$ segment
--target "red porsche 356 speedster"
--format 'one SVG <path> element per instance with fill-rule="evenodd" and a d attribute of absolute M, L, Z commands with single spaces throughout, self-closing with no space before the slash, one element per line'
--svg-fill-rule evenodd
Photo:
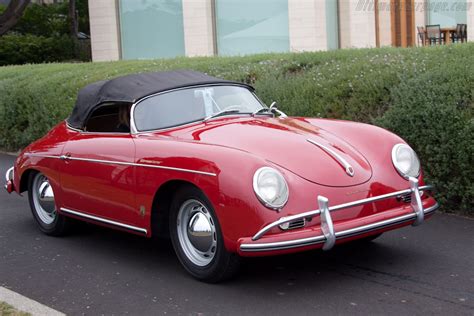
<path fill-rule="evenodd" d="M 439 207 L 429 192 L 430 186 L 424 184 L 419 161 L 414 151 L 399 137 L 378 127 L 346 121 L 297 117 L 288 117 L 274 105 L 268 107 L 259 100 L 251 86 L 238 82 L 227 81 L 191 71 L 173 71 L 131 75 L 88 85 L 80 91 L 72 114 L 43 137 L 25 148 L 6 175 L 6 190 L 19 193 L 27 191 L 32 213 L 41 231 L 49 235 L 62 235 L 74 218 L 148 237 L 165 234 L 170 237 L 179 260 L 189 273 L 200 280 L 215 282 L 229 277 L 237 271 L 241 256 L 262 256 L 296 252 L 319 248 L 329 250 L 336 244 L 359 239 L 370 240 L 386 231 L 409 225 L 419 225 Z"/>

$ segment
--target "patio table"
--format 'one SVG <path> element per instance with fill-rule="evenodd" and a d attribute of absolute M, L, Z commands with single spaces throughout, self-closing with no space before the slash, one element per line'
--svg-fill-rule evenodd
<path fill-rule="evenodd" d="M 451 44 L 451 34 L 456 32 L 457 28 L 455 27 L 443 27 L 445 28 L 441 28 L 441 31 L 444 35 L 445 40 L 445 44 L 447 45 Z"/>
<path fill-rule="evenodd" d="M 445 44 L 448 45 L 452 43 L 451 36 L 451 34 L 456 32 L 457 30 L 457 28 L 455 27 L 443 27 L 440 29 L 442 34 L 444 34 Z M 427 38 L 427 32 L 425 28 L 425 38 Z"/>

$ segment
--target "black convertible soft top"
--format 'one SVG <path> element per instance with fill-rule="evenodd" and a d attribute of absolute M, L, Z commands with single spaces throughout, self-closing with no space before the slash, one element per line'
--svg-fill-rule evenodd
<path fill-rule="evenodd" d="M 135 74 L 116 78 L 109 80 L 96 82 L 88 85 L 79 91 L 75 106 L 67 121 L 72 128 L 82 129 L 87 119 L 94 108 L 99 105 L 106 102 L 121 103 L 133 103 L 147 96 L 158 93 L 178 88 L 209 84 L 236 84 L 244 86 L 253 91 L 253 87 L 239 82 L 230 81 L 209 76 L 203 73 L 187 70 L 177 70 L 179 71 L 158 72 Z"/>

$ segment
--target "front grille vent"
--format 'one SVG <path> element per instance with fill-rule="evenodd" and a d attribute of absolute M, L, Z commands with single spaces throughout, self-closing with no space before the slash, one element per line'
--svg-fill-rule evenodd
<path fill-rule="evenodd" d="M 283 224 L 279 226 L 282 230 L 291 230 L 300 228 L 304 227 L 306 223 L 306 219 L 297 219 L 299 220 L 295 220 L 288 223 Z"/>
<path fill-rule="evenodd" d="M 411 201 L 411 193 L 407 193 L 402 195 L 397 196 L 397 201 L 401 201 L 405 203 L 410 203 Z M 420 193 L 420 197 L 422 197 L 424 193 L 422 190 Z"/>
<path fill-rule="evenodd" d="M 411 201 L 411 193 L 407 193 L 402 195 L 397 196 L 397 200 L 400 201 L 401 201 L 405 203 L 410 203 Z"/>

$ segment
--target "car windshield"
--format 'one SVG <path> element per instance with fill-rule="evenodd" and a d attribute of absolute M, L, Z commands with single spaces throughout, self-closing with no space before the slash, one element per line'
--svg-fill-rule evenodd
<path fill-rule="evenodd" d="M 177 126 L 197 121 L 210 119 L 214 117 L 225 115 L 246 114 L 251 114 L 263 108 L 263 106 L 253 93 L 245 87 L 228 85 L 230 86 L 216 86 L 196 87 L 177 90 L 152 96 L 145 99 L 137 104 L 134 111 L 134 121 L 137 131 L 149 131 Z"/>

